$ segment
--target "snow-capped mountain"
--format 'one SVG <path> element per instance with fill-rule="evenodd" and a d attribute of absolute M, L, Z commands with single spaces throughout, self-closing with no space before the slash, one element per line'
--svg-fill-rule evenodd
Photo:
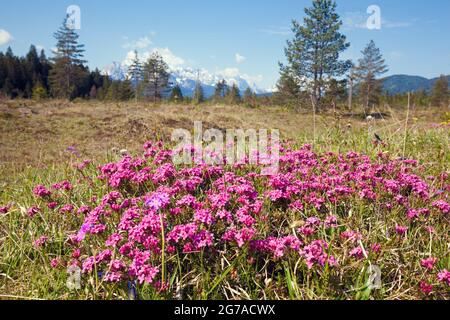
<path fill-rule="evenodd" d="M 170 81 L 174 84 L 178 84 L 180 87 L 184 96 L 193 96 L 197 79 L 199 80 L 203 88 L 205 96 L 210 98 L 214 93 L 214 87 L 217 82 L 223 79 L 230 85 L 236 84 L 242 93 L 249 87 L 257 94 L 263 94 L 269 92 L 266 90 L 260 89 L 253 80 L 249 77 L 245 80 L 246 75 L 240 75 L 238 70 L 232 68 L 212 73 L 205 69 L 195 69 L 188 67 L 177 67 L 169 69 L 171 76 Z M 128 66 L 127 61 L 121 63 L 115 62 L 103 69 L 103 74 L 110 76 L 111 79 L 116 80 L 124 80 L 128 75 Z"/>

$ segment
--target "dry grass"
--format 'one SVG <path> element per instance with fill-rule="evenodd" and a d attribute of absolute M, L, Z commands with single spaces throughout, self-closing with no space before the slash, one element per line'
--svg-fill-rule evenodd
<path fill-rule="evenodd" d="M 150 139 L 158 139 L 169 140 L 172 130 L 179 128 L 193 130 L 193 121 L 202 121 L 204 128 L 280 129 L 281 138 L 303 141 L 313 141 L 313 116 L 307 112 L 300 113 L 278 107 L 247 108 L 240 106 L 208 105 L 199 106 L 162 104 L 158 105 L 149 104 L 88 102 L 72 103 L 64 101 L 39 102 L 27 101 L 0 102 L 0 168 L 16 171 L 20 171 L 27 166 L 45 166 L 63 161 L 68 157 L 67 147 L 74 146 L 83 157 L 96 159 L 103 158 L 114 148 L 128 150 L 132 152 L 140 150 L 143 142 Z M 376 132 L 383 137 L 392 138 L 403 134 L 406 110 L 388 110 L 384 118 L 371 122 L 363 121 L 361 117 L 348 115 L 343 112 L 336 116 L 331 112 L 317 116 L 317 137 L 323 140 L 333 131 L 350 132 L 364 131 L 369 133 Z M 442 111 L 411 110 L 409 131 L 425 130 L 433 123 L 442 122 Z"/>

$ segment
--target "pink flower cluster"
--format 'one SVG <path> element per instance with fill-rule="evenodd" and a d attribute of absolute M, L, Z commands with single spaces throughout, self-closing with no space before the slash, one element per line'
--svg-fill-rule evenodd
<path fill-rule="evenodd" d="M 172 152 L 161 143 L 146 142 L 144 157 L 124 156 L 120 161 L 99 166 L 96 183 L 104 184 L 96 196 L 81 203 L 65 203 L 63 193 L 76 188 L 68 180 L 53 185 L 54 193 L 41 184 L 32 190 L 41 203 L 47 201 L 47 208 L 65 215 L 74 214 L 82 219 L 78 231 L 68 237 L 73 250 L 72 256 L 82 267 L 83 273 L 88 274 L 102 269 L 105 282 L 132 280 L 162 286 L 162 256 L 203 254 L 211 259 L 225 253 L 245 252 L 255 258 L 271 259 L 276 262 L 293 257 L 301 259 L 308 270 L 322 270 L 325 266 L 339 269 L 340 262 L 348 257 L 358 260 L 366 259 L 368 254 L 382 254 L 380 243 L 367 243 L 363 231 L 340 226 L 342 218 L 348 215 L 349 203 L 356 202 L 370 206 L 376 204 L 388 212 L 395 210 L 403 213 L 402 221 L 389 225 L 393 234 L 406 235 L 413 224 L 426 223 L 430 215 L 446 218 L 449 212 L 448 196 L 450 189 L 447 175 L 443 175 L 430 185 L 418 175 L 420 167 L 417 162 L 409 160 L 390 160 L 384 153 L 374 162 L 367 156 L 352 152 L 345 154 L 316 154 L 308 144 L 297 150 L 287 145 L 283 146 L 279 166 L 279 172 L 270 176 L 262 175 L 260 169 L 246 163 L 233 166 L 219 166 L 203 164 L 175 167 L 171 160 Z M 431 258 L 420 261 L 423 268 L 432 269 L 437 260 Z M 44 209 L 34 205 L 27 212 L 32 217 Z M 449 283 L 448 271 L 439 273 L 440 281 Z M 336 251 L 346 252 L 347 257 L 339 257 Z M 46 242 L 41 238 L 36 245 Z M 362 248 L 372 248 L 368 253 Z M 87 165 L 77 168 L 83 171 Z M 291 227 L 295 219 L 298 225 Z M 337 237 L 329 237 L 332 232 Z"/>

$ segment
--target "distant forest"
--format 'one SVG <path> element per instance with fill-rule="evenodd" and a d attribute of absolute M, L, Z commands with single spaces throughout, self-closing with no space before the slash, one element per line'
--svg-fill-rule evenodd
<path fill-rule="evenodd" d="M 136 51 L 134 60 L 128 71 L 128 77 L 123 81 L 113 80 L 96 69 L 90 71 L 84 59 L 84 45 L 79 44 L 77 32 L 68 25 L 66 16 L 61 26 L 54 35 L 56 47 L 52 57 L 48 58 L 43 50 L 39 54 L 34 44 L 30 47 L 29 52 L 23 57 L 16 56 L 10 47 L 5 53 L 0 52 L 0 98 L 7 99 L 21 98 L 38 100 L 51 98 L 74 99 L 91 99 L 120 101 L 135 100 L 153 101 L 168 100 L 175 102 L 203 103 L 208 100 L 217 103 L 239 104 L 244 103 L 249 106 L 256 106 L 260 104 L 277 104 L 299 109 L 312 104 L 318 112 L 324 109 L 345 107 L 351 109 L 353 104 L 361 105 L 367 111 L 377 104 L 403 105 L 407 102 L 402 83 L 411 88 L 424 88 L 410 93 L 414 104 L 422 106 L 449 106 L 449 79 L 446 75 L 430 81 L 421 77 L 394 76 L 383 78 L 388 69 L 381 52 L 374 41 L 370 41 L 361 53 L 359 61 L 339 60 L 340 55 L 351 45 L 340 31 L 342 23 L 336 11 L 336 2 L 329 0 L 313 1 L 312 7 L 305 9 L 306 16 L 303 23 L 293 21 L 292 30 L 295 38 L 287 41 L 285 49 L 286 64 L 280 63 L 280 75 L 276 91 L 271 95 L 257 96 L 249 87 L 243 94 L 235 84 L 229 85 L 223 80 L 216 83 L 214 95 L 208 99 L 204 96 L 202 85 L 197 81 L 193 97 L 183 97 L 181 87 L 170 82 L 170 71 L 168 65 L 158 53 L 153 53 L 145 63 L 141 62 Z M 323 48 L 317 51 L 317 47 Z"/>

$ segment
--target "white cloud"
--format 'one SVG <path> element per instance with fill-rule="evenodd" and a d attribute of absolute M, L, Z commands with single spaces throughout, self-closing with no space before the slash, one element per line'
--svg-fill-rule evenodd
<path fill-rule="evenodd" d="M 243 73 L 237 68 L 224 68 L 226 69 L 216 71 L 214 75 L 220 78 L 231 79 L 239 79 L 239 78 L 243 79 L 248 82 L 249 85 L 254 86 L 255 86 L 262 81 L 263 81 L 264 77 L 261 75 L 252 76 L 245 73 Z"/>
<path fill-rule="evenodd" d="M 154 53 L 159 53 L 163 59 L 168 65 L 170 69 L 176 69 L 184 65 L 185 61 L 183 58 L 179 57 L 172 53 L 170 49 L 166 47 L 167 48 L 154 48 L 139 54 L 139 59 L 143 62 L 147 61 L 150 56 Z M 128 51 L 125 60 L 123 61 L 123 65 L 130 66 L 135 56 L 133 51 Z"/>
<path fill-rule="evenodd" d="M 139 57 L 142 62 L 145 62 L 155 52 L 159 53 L 167 64 L 172 72 L 183 76 L 180 78 L 196 79 L 198 76 L 202 83 L 210 85 L 215 85 L 219 80 L 224 79 L 230 84 L 238 84 L 244 79 L 253 89 L 261 87 L 258 84 L 263 81 L 264 77 L 261 75 L 250 75 L 243 73 L 237 68 L 231 67 L 211 72 L 205 69 L 200 69 L 194 68 L 190 65 L 189 61 L 174 54 L 168 47 L 164 48 L 153 48 L 144 52 L 139 53 Z M 134 58 L 134 51 L 129 51 L 122 63 L 117 64 L 126 70 L 131 65 Z"/>
<path fill-rule="evenodd" d="M 226 78 L 232 78 L 237 77 L 240 73 L 239 69 L 237 68 L 228 68 L 221 70 L 217 71 L 217 74 L 221 75 Z"/>
<path fill-rule="evenodd" d="M 167 48 L 157 48 L 153 49 L 151 53 L 156 53 L 156 52 L 160 54 L 164 60 L 169 66 L 172 69 L 180 67 L 185 64 L 185 60 L 182 58 L 177 56 L 171 52 L 169 48 L 165 47 Z"/>
<path fill-rule="evenodd" d="M 0 45 L 4 45 L 13 40 L 13 38 L 9 32 L 3 29 L 0 29 Z"/>
<path fill-rule="evenodd" d="M 243 56 L 238 53 L 235 54 L 235 59 L 238 64 L 243 63 L 246 59 L 247 58 Z"/>
<path fill-rule="evenodd" d="M 127 49 L 144 49 L 149 47 L 152 43 L 152 42 L 150 38 L 146 36 L 147 37 L 142 37 L 135 41 L 127 42 L 121 46 L 124 48 Z"/>

